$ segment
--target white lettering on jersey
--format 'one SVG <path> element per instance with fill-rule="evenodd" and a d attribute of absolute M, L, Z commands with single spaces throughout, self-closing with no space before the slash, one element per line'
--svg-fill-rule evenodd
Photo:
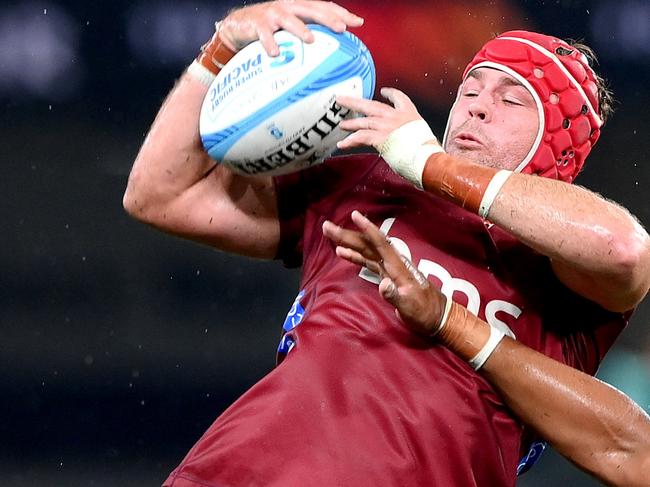
<path fill-rule="evenodd" d="M 516 339 L 515 335 L 505 322 L 496 317 L 496 312 L 504 312 L 512 316 L 517 319 L 523 311 L 513 304 L 503 300 L 496 299 L 488 302 L 486 305 L 485 311 L 486 321 L 492 326 L 498 329 L 511 338 Z"/>
<path fill-rule="evenodd" d="M 422 259 L 418 265 L 418 270 L 423 273 L 425 277 L 432 275 L 439 279 L 442 284 L 440 289 L 445 296 L 452 298 L 454 291 L 462 292 L 467 298 L 467 308 L 473 315 L 478 315 L 480 304 L 480 297 L 478 289 L 470 282 L 460 278 L 455 278 L 441 265 L 426 259 Z"/>
<path fill-rule="evenodd" d="M 481 299 L 478 289 L 470 282 L 461 278 L 453 277 L 442 265 L 427 259 L 421 259 L 417 266 L 418 270 L 423 273 L 425 277 L 433 276 L 441 282 L 440 291 L 451 299 L 455 292 L 459 292 L 465 295 L 467 299 L 466 307 L 474 316 L 479 314 Z M 516 339 L 514 332 L 509 328 L 507 324 L 496 316 L 498 312 L 506 313 L 516 319 L 521 315 L 522 311 L 519 307 L 507 301 L 495 299 L 488 302 L 485 306 L 485 315 L 488 325 L 493 326 L 512 338 Z M 402 255 L 411 260 L 411 251 L 407 244 L 399 238 L 387 236 L 396 218 L 386 218 L 380 227 L 380 231 L 386 236 L 393 247 Z M 378 285 L 381 280 L 379 275 L 364 267 L 358 274 L 360 278 Z"/>

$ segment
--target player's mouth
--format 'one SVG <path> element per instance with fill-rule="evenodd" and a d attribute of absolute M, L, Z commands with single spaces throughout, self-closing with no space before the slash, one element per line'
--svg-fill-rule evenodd
<path fill-rule="evenodd" d="M 459 132 L 453 139 L 455 144 L 460 147 L 469 149 L 482 147 L 483 145 L 482 141 L 473 135 L 467 132 Z"/>

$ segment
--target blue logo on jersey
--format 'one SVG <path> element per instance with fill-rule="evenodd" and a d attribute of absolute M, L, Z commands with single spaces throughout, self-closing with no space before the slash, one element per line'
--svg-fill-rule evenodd
<path fill-rule="evenodd" d="M 517 476 L 521 475 L 529 470 L 538 462 L 542 454 L 545 450 L 547 446 L 547 443 L 543 441 L 536 441 L 531 444 L 528 454 L 523 457 L 520 461 L 517 468 Z"/>
<path fill-rule="evenodd" d="M 304 309 L 299 301 L 304 297 L 305 291 L 301 290 L 295 299 L 290 310 L 289 311 L 285 320 L 283 327 L 284 332 L 288 332 L 300 324 L 304 316 Z"/>
<path fill-rule="evenodd" d="M 282 338 L 278 347 L 278 354 L 284 354 L 284 355 L 288 354 L 295 345 L 295 340 L 289 335 L 284 335 Z"/>
<path fill-rule="evenodd" d="M 278 354 L 288 354 L 295 345 L 295 339 L 288 333 L 301 323 L 305 315 L 305 311 L 300 302 L 300 300 L 305 296 L 305 292 L 303 289 L 297 296 L 294 301 L 291 308 L 288 313 L 283 326 L 283 332 L 285 333 L 282 338 L 278 347 Z"/>
<path fill-rule="evenodd" d="M 293 50 L 283 48 L 290 48 L 295 44 L 291 41 L 287 41 L 278 44 L 280 51 L 279 56 L 269 65 L 273 68 L 279 67 L 289 63 L 295 58 L 295 54 Z"/>

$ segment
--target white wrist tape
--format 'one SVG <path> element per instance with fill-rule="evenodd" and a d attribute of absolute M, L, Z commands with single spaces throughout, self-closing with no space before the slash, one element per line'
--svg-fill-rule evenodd
<path fill-rule="evenodd" d="M 480 204 L 478 214 L 483 218 L 487 218 L 492 204 L 494 200 L 507 180 L 511 175 L 513 171 L 505 170 L 500 170 L 493 176 L 486 189 Z"/>
<path fill-rule="evenodd" d="M 405 124 L 391 132 L 386 140 L 380 148 L 380 154 L 389 165 L 393 171 L 422 189 L 422 174 L 426 161 L 431 154 L 444 151 L 438 144 L 424 144 L 430 141 L 437 140 L 427 123 L 422 118 Z"/>
<path fill-rule="evenodd" d="M 190 75 L 203 84 L 209 87 L 217 76 L 209 70 L 204 66 L 195 60 L 190 65 L 187 69 L 187 71 Z"/>
<path fill-rule="evenodd" d="M 439 334 L 442 329 L 443 329 L 447 322 L 452 305 L 453 302 L 450 296 L 445 296 L 446 300 L 444 310 L 439 324 L 436 330 L 432 332 L 431 336 L 435 336 Z"/>
<path fill-rule="evenodd" d="M 479 370 L 494 351 L 499 343 L 505 336 L 504 332 L 490 325 L 490 335 L 488 340 L 481 350 L 471 359 L 469 361 L 470 366 L 475 370 Z"/>

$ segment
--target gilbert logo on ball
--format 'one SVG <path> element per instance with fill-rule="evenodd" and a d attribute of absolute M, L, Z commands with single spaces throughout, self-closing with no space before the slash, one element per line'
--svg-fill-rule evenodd
<path fill-rule="evenodd" d="M 252 43 L 236 54 L 214 80 L 203 102 L 200 118 L 200 134 L 204 147 L 210 156 L 238 173 L 246 175 L 279 175 L 301 170 L 321 162 L 335 150 L 337 142 L 347 134 L 338 127 L 341 120 L 352 117 L 353 113 L 335 103 L 335 96 L 342 94 L 372 99 L 375 83 L 375 68 L 369 51 L 358 38 L 348 32 L 337 33 L 318 25 L 310 25 L 316 41 L 308 45 L 286 31 L 276 32 L 275 38 L 280 48 L 280 55 L 274 58 L 268 56 L 259 41 Z"/>

